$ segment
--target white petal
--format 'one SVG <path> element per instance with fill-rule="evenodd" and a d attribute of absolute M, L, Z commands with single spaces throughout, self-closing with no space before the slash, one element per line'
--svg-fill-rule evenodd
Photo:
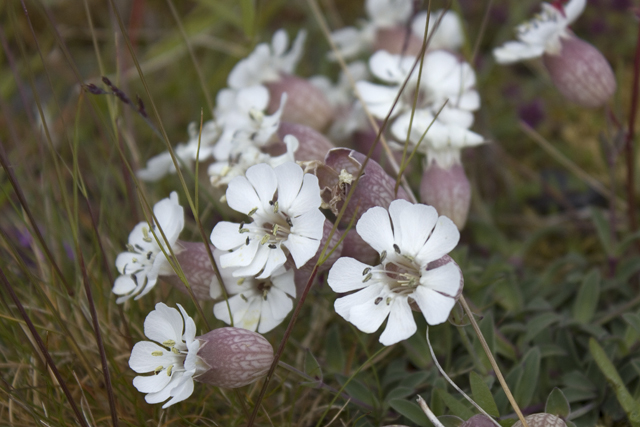
<path fill-rule="evenodd" d="M 351 321 L 351 311 L 354 307 L 371 302 L 375 301 L 376 298 L 382 295 L 386 295 L 388 293 L 388 289 L 384 283 L 378 282 L 371 280 L 368 284 L 368 286 L 361 290 L 352 294 L 339 298 L 335 302 L 334 307 L 337 313 L 347 321 Z"/>
<path fill-rule="evenodd" d="M 356 85 L 357 90 L 373 116 L 380 119 L 384 119 L 388 114 L 399 91 L 399 87 L 390 87 L 379 85 L 364 81 L 358 81 Z M 397 114 L 402 110 L 401 105 L 398 105 L 394 110 L 393 116 Z"/>
<path fill-rule="evenodd" d="M 166 375 L 166 372 L 161 372 L 157 375 L 143 376 L 136 376 L 133 381 L 133 385 L 139 392 L 146 393 L 157 393 L 162 391 L 167 385 L 171 380 L 171 376 Z"/>
<path fill-rule="evenodd" d="M 280 324 L 286 317 L 293 308 L 293 301 L 283 292 L 276 288 L 272 288 L 267 295 L 267 299 L 263 301 L 260 322 L 258 329 L 258 333 L 265 333 L 270 331 Z"/>
<path fill-rule="evenodd" d="M 449 315 L 451 310 L 455 304 L 455 298 L 447 297 L 439 293 L 421 286 L 418 286 L 412 295 L 423 314 L 428 324 L 435 325 L 445 322 Z"/>
<path fill-rule="evenodd" d="M 455 262 L 450 262 L 442 266 L 428 271 L 423 271 L 420 280 L 421 286 L 431 289 L 435 291 L 452 297 L 456 297 L 460 289 L 461 277 L 461 273 L 459 268 Z"/>
<path fill-rule="evenodd" d="M 403 56 L 391 54 L 386 51 L 382 50 L 376 52 L 369 60 L 369 68 L 374 76 L 384 81 L 397 84 L 402 84 L 407 77 L 415 58 L 411 58 L 410 63 L 408 64 Z M 408 69 L 406 65 L 409 65 Z"/>
<path fill-rule="evenodd" d="M 363 274 L 366 269 L 378 269 L 378 267 L 372 267 L 357 260 L 349 257 L 340 257 L 331 268 L 328 275 L 327 282 L 328 284 L 334 292 L 341 293 L 350 292 L 364 287 L 368 287 L 368 283 L 363 283 L 366 274 Z"/>
<path fill-rule="evenodd" d="M 493 52 L 494 57 L 498 63 L 507 64 L 523 60 L 541 56 L 544 52 L 544 45 L 532 45 L 520 42 L 513 41 L 509 41 L 502 46 L 494 49 Z"/>
<path fill-rule="evenodd" d="M 244 267 L 251 264 L 254 260 L 260 246 L 261 246 L 259 240 L 255 238 L 249 240 L 249 244 L 241 246 L 233 252 L 222 255 L 220 259 L 220 265 L 222 268 L 233 267 Z M 234 271 L 234 275 L 237 276 L 237 275 Z"/>
<path fill-rule="evenodd" d="M 292 234 L 318 240 L 322 239 L 325 220 L 324 216 L 317 207 L 291 219 L 293 225 L 290 230 Z"/>
<path fill-rule="evenodd" d="M 142 341 L 135 344 L 132 350 L 129 362 L 131 369 L 138 373 L 152 372 L 157 368 L 161 366 L 165 367 L 178 361 L 181 361 L 183 357 L 174 353 L 155 343 L 148 341 Z M 151 355 L 155 352 L 159 352 L 163 354 L 159 356 Z M 145 391 L 146 393 L 159 390 L 152 390 L 148 391 Z"/>
<path fill-rule="evenodd" d="M 564 11 L 566 15 L 567 20 L 567 24 L 573 23 L 578 16 L 581 15 L 585 8 L 586 4 L 586 0 L 571 0 L 564 5 Z"/>
<path fill-rule="evenodd" d="M 256 278 L 260 279 L 264 279 L 270 277 L 274 271 L 283 266 L 286 261 L 287 261 L 287 257 L 282 249 L 280 245 L 276 245 L 276 249 L 269 248 L 266 252 L 268 256 L 266 261 L 264 264 L 264 268 L 262 272 Z"/>
<path fill-rule="evenodd" d="M 153 210 L 159 226 L 162 230 L 166 238 L 169 245 L 173 244 L 177 239 L 184 226 L 184 209 L 178 204 L 178 196 L 176 192 L 172 192 L 169 198 L 163 199 L 154 206 Z M 157 233 L 158 240 L 164 244 L 166 244 L 162 236 L 162 233 Z"/>
<path fill-rule="evenodd" d="M 216 318 L 228 324 L 231 324 L 231 318 L 228 311 L 231 310 L 231 315 L 233 316 L 234 324 L 245 315 L 250 305 L 248 299 L 243 298 L 240 294 L 228 298 L 228 307 L 227 305 L 227 301 L 222 301 L 215 304 L 213 309 L 213 313 Z"/>
<path fill-rule="evenodd" d="M 234 326 L 253 331 L 256 331 L 259 322 L 261 317 L 262 307 L 262 296 L 255 296 L 249 299 L 249 304 L 246 311 L 243 316 L 237 319 L 234 316 Z"/>
<path fill-rule="evenodd" d="M 145 253 L 151 251 L 157 251 L 158 247 L 149 230 L 151 228 L 147 222 L 144 221 L 137 224 L 129 235 L 128 240 L 129 244 L 135 247 L 138 252 Z"/>
<path fill-rule="evenodd" d="M 256 207 L 262 209 L 262 204 L 252 184 L 243 176 L 238 176 L 230 181 L 226 193 L 227 202 L 230 208 L 242 213 L 247 214 Z"/>
<path fill-rule="evenodd" d="M 285 212 L 289 212 L 290 208 L 301 189 L 303 178 L 303 173 L 302 168 L 293 162 L 288 162 L 279 166 L 274 169 L 277 178 L 279 210 L 280 209 Z M 316 192 L 319 198 L 319 187 Z"/>
<path fill-rule="evenodd" d="M 184 320 L 184 333 L 182 338 L 187 344 L 187 345 L 191 343 L 195 338 L 196 328 L 194 320 L 193 320 L 179 303 L 177 305 Z"/>
<path fill-rule="evenodd" d="M 450 252 L 458 243 L 460 236 L 459 230 L 451 220 L 444 216 L 440 216 L 431 235 L 416 257 L 416 260 L 423 266 L 430 262 L 440 258 Z"/>
<path fill-rule="evenodd" d="M 354 306 L 350 311 L 350 316 L 349 321 L 361 331 L 367 333 L 372 333 L 379 329 L 381 325 L 388 316 L 391 309 L 391 305 L 387 303 L 388 292 L 383 292 L 379 294 L 378 299 L 371 299 L 359 305 Z M 379 304 L 375 304 L 377 300 Z"/>
<path fill-rule="evenodd" d="M 157 272 L 152 270 L 147 274 L 146 279 L 146 284 L 145 282 L 143 290 L 133 299 L 137 300 L 141 298 L 145 295 L 149 293 L 155 286 L 157 282 L 158 277 L 158 273 Z M 142 281 L 138 280 L 140 281 L 138 282 L 144 282 Z"/>
<path fill-rule="evenodd" d="M 294 278 L 295 275 L 293 270 L 287 270 L 289 271 L 277 272 L 273 272 L 271 279 L 273 286 L 281 290 L 289 295 L 294 298 L 296 297 L 296 290 Z"/>
<path fill-rule="evenodd" d="M 438 215 L 434 207 L 420 204 L 413 205 L 409 204 L 408 208 L 401 212 L 398 219 L 393 221 L 395 238 L 403 254 L 416 257 L 425 244 L 435 225 L 438 218 Z M 392 211 L 392 207 L 400 201 L 398 200 L 391 203 L 390 210 L 390 214 Z"/>
<path fill-rule="evenodd" d="M 464 110 L 456 108 L 449 108 L 445 107 L 438 116 L 438 122 L 448 125 L 453 125 L 458 127 L 467 128 L 471 127 L 473 123 L 474 119 L 473 113 L 469 111 Z"/>
<path fill-rule="evenodd" d="M 178 310 L 167 306 L 163 303 L 157 303 L 155 309 L 149 313 L 144 322 L 144 333 L 148 338 L 162 344 L 165 340 L 172 340 L 177 343 L 182 341 L 184 321 Z"/>
<path fill-rule="evenodd" d="M 115 280 L 112 292 L 117 295 L 126 295 L 132 292 L 136 288 L 136 284 L 133 280 L 129 275 L 121 275 Z"/>
<path fill-rule="evenodd" d="M 211 243 L 217 248 L 225 251 L 234 249 L 246 244 L 246 238 L 250 236 L 246 233 L 240 233 L 240 224 L 223 221 L 216 224 L 211 234 Z"/>
<path fill-rule="evenodd" d="M 261 85 L 256 85 L 243 88 L 238 91 L 235 101 L 238 108 L 244 112 L 248 112 L 253 109 L 261 111 L 267 107 L 269 100 L 269 92 L 267 88 Z"/>
<path fill-rule="evenodd" d="M 159 154 L 149 159 L 145 168 L 137 171 L 136 174 L 138 178 L 144 181 L 151 182 L 158 181 L 170 172 L 175 172 L 173 161 L 169 152 L 168 151 Z"/>
<path fill-rule="evenodd" d="M 278 187 L 277 177 L 272 167 L 263 163 L 261 164 L 255 165 L 248 169 L 246 173 L 246 177 L 254 188 L 257 195 L 261 202 L 261 206 L 266 212 L 270 207 L 269 201 L 272 201 L 274 195 Z"/>
<path fill-rule="evenodd" d="M 192 378 L 192 374 L 190 375 L 184 372 L 179 372 L 174 374 L 175 380 L 171 383 L 178 382 L 178 384 L 174 386 L 171 384 L 167 387 L 171 387 L 170 391 L 171 399 L 162 406 L 163 410 L 170 406 L 176 403 L 183 401 L 189 397 L 193 393 L 194 387 L 194 382 Z"/>
<path fill-rule="evenodd" d="M 289 210 L 291 216 L 298 216 L 307 211 L 318 209 L 321 204 L 321 199 L 318 179 L 315 175 L 305 174 L 302 181 L 302 185 L 299 190 L 299 192 L 291 204 Z"/>
<path fill-rule="evenodd" d="M 388 256 L 392 255 L 394 251 L 393 247 L 394 243 L 394 238 L 388 213 L 384 208 L 377 206 L 366 211 L 359 220 L 356 226 L 356 229 L 361 238 L 379 253 L 386 251 Z"/>
<path fill-rule="evenodd" d="M 255 257 L 246 265 L 241 266 L 233 272 L 234 277 L 255 276 L 261 271 L 262 271 L 269 258 L 270 252 L 274 250 L 265 245 L 261 245 L 256 239 L 255 245 L 251 244 L 240 249 L 231 254 L 225 255 L 220 259 L 223 260 L 227 257 L 233 255 L 244 248 L 248 248 L 254 246 L 256 247 Z"/>
<path fill-rule="evenodd" d="M 290 234 L 287 240 L 283 242 L 283 245 L 287 247 L 295 262 L 296 268 L 300 268 L 306 264 L 317 253 L 320 244 L 320 240 L 312 239 L 294 234 Z"/>
<path fill-rule="evenodd" d="M 391 305 L 391 308 L 388 321 L 386 327 L 379 340 L 383 345 L 388 346 L 411 337 L 416 332 L 417 327 L 410 307 L 406 297 L 396 297 Z"/>

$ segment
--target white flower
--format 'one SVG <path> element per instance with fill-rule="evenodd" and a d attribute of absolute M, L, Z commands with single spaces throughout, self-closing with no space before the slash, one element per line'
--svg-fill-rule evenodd
<path fill-rule="evenodd" d="M 458 51 L 464 42 L 464 35 L 459 17 L 457 13 L 451 10 L 445 12 L 443 9 L 432 12 L 429 18 L 429 34 L 433 31 L 434 26 L 439 22 L 437 29 L 431 36 L 428 48 L 430 50 L 444 49 L 454 51 Z M 421 40 L 423 39 L 428 13 L 426 10 L 417 14 L 412 23 L 412 32 Z"/>
<path fill-rule="evenodd" d="M 231 156 L 234 149 L 238 152 L 242 151 L 246 145 L 261 147 L 268 143 L 280 125 L 280 120 L 286 101 L 286 93 L 282 96 L 279 109 L 270 116 L 265 115 L 264 111 L 269 103 L 269 91 L 263 86 L 257 85 L 236 90 L 230 89 L 223 89 L 217 94 L 216 118 L 224 130 L 217 143 L 213 148 L 213 153 L 216 159 L 220 161 L 224 160 Z"/>
<path fill-rule="evenodd" d="M 201 162 L 209 159 L 212 155 L 212 149 L 214 144 L 220 135 L 221 130 L 216 121 L 204 121 L 201 136 L 199 126 L 194 122 L 189 124 L 188 131 L 190 138 L 187 144 L 180 143 L 174 148 L 174 152 L 178 160 L 179 165 L 191 168 L 193 163 L 197 159 Z M 136 173 L 138 177 L 144 181 L 152 182 L 161 179 L 166 175 L 176 173 L 175 166 L 169 152 L 165 151 L 149 159 L 145 168 L 140 170 Z M 200 143 L 200 150 L 198 153 L 198 146 Z"/>
<path fill-rule="evenodd" d="M 333 32 L 331 36 L 342 56 L 346 59 L 354 57 L 363 52 L 370 51 L 374 44 L 377 30 L 383 28 L 389 28 L 404 25 L 412 13 L 412 0 L 367 0 L 365 7 L 369 19 L 362 22 L 359 29 L 352 27 L 346 27 Z M 330 53 L 330 58 L 335 59 L 335 55 Z"/>
<path fill-rule="evenodd" d="M 251 277 L 243 277 L 239 279 L 232 277 L 232 268 L 223 268 L 222 272 L 226 272 L 225 286 L 229 295 L 233 295 L 228 300 L 228 307 L 226 300 L 215 304 L 213 311 L 216 318 L 230 324 L 229 307 L 233 317 L 234 326 L 262 333 L 269 332 L 281 323 L 293 308 L 293 302 L 290 297 L 295 298 L 296 290 L 293 270 L 285 271 L 284 266 L 271 273 L 271 278 L 259 279 Z"/>
<path fill-rule="evenodd" d="M 282 74 L 292 74 L 302 54 L 303 45 L 306 38 L 306 31 L 300 30 L 288 53 L 289 40 L 285 30 L 281 29 L 274 34 L 271 45 L 265 43 L 259 44 L 251 54 L 246 58 L 239 61 L 231 71 L 227 81 L 230 88 L 237 89 L 258 85 L 279 80 Z"/>
<path fill-rule="evenodd" d="M 178 402 L 185 400 L 192 394 L 194 387 L 193 377 L 205 372 L 208 368 L 199 358 L 197 354 L 200 347 L 200 341 L 195 338 L 196 329 L 194 321 L 178 303 L 179 311 L 162 303 L 158 303 L 154 311 L 150 312 L 143 325 L 146 337 L 156 342 L 144 341 L 136 343 L 131 353 L 129 364 L 136 373 L 154 373 L 151 375 L 134 377 L 133 384 L 137 390 L 146 394 L 145 399 L 148 403 L 160 403 L 171 397 L 162 407 L 164 409 Z"/>
<path fill-rule="evenodd" d="M 380 254 L 381 264 L 372 267 L 349 257 L 340 258 L 329 271 L 328 284 L 337 293 L 356 292 L 336 300 L 335 305 L 336 312 L 363 332 L 374 333 L 389 316 L 388 324 L 379 339 L 382 344 L 390 345 L 410 337 L 417 329 L 411 310 L 410 303 L 415 302 L 429 324 L 436 325 L 445 322 L 461 290 L 461 272 L 453 261 L 427 271 L 428 264 L 441 258 L 455 247 L 459 239 L 459 231 L 450 219 L 438 215 L 434 207 L 418 204 L 414 205 L 404 200 L 396 200 L 391 203 L 388 213 L 383 207 L 373 207 L 363 214 L 356 227 L 358 234 Z"/>
<path fill-rule="evenodd" d="M 572 33 L 568 28 L 584 10 L 587 0 L 570 0 L 566 5 L 542 3 L 542 11 L 533 20 L 517 26 L 517 37 L 519 41 L 509 41 L 501 47 L 494 49 L 493 54 L 497 61 L 504 64 L 511 63 L 526 59 L 538 57 L 544 54 L 558 54 L 561 49 L 561 39 L 571 37 Z"/>
<path fill-rule="evenodd" d="M 468 63 L 460 61 L 455 55 L 443 50 L 429 51 L 425 56 L 422 75 L 418 87 L 418 67 L 414 70 L 392 114 L 396 116 L 413 109 L 414 95 L 418 91 L 416 110 L 425 110 L 435 113 L 449 100 L 440 114 L 440 120 L 469 128 L 473 122 L 473 112 L 480 107 L 480 97 L 474 88 L 476 80 L 475 72 Z M 372 74 L 379 79 L 392 84 L 392 86 L 379 85 L 364 81 L 357 82 L 357 88 L 372 114 L 378 118 L 383 119 L 387 116 L 403 83 L 407 78 L 416 58 L 412 56 L 393 55 L 385 51 L 378 51 L 370 58 L 369 65 Z"/>
<path fill-rule="evenodd" d="M 300 166 L 291 161 L 274 168 L 266 164 L 260 164 L 250 167 L 244 176 L 234 178 L 229 184 L 226 193 L 227 204 L 233 209 L 249 216 L 254 221 L 248 224 L 243 223 L 219 222 L 215 227 L 211 235 L 211 242 L 215 247 L 231 252 L 221 256 L 221 268 L 240 267 L 232 273 L 235 277 L 256 276 L 260 279 L 269 277 L 273 272 L 284 264 L 289 252 L 298 269 L 316 254 L 323 234 L 324 215 L 319 211 L 321 200 L 317 176 L 304 174 Z"/>
<path fill-rule="evenodd" d="M 342 71 L 336 84 L 332 83 L 330 79 L 322 75 L 314 76 L 308 79 L 312 84 L 322 90 L 332 107 L 342 107 L 351 104 L 355 99 L 350 81 L 344 71 Z M 369 74 L 366 63 L 360 61 L 351 62 L 347 67 L 350 75 L 356 81 L 369 78 Z"/>
<path fill-rule="evenodd" d="M 163 199 L 154 206 L 153 211 L 158 222 L 151 227 L 147 222 L 142 222 L 135 226 L 129 237 L 127 247 L 128 251 L 118 255 L 115 263 L 120 275 L 114 282 L 113 292 L 120 296 L 115 302 L 122 303 L 135 295 L 137 300 L 149 292 L 155 286 L 159 274 L 171 274 L 173 270 L 162 252 L 161 246 L 168 254 L 168 247 L 172 247 L 175 254 L 179 249 L 175 244 L 184 226 L 184 211 L 178 201 L 178 196 L 176 192 L 172 192 L 169 198 Z M 166 239 L 162 237 L 161 229 Z M 158 240 L 153 236 L 154 232 Z"/>
<path fill-rule="evenodd" d="M 226 160 L 213 163 L 209 166 L 208 173 L 213 186 L 220 187 L 227 185 L 234 178 L 245 174 L 249 167 L 261 163 L 266 163 L 273 167 L 279 166 L 281 164 L 296 161 L 294 156 L 299 146 L 299 141 L 292 135 L 285 135 L 284 140 L 287 151 L 279 156 L 272 156 L 263 152 L 258 148 L 252 145 L 246 144 L 236 144 Z"/>
<path fill-rule="evenodd" d="M 460 152 L 462 148 L 481 144 L 485 141 L 482 136 L 454 123 L 448 124 L 439 119 L 434 121 L 434 116 L 431 112 L 424 110 L 416 110 L 414 115 L 409 138 L 410 150 L 419 143 L 418 151 L 427 155 L 427 165 L 434 159 L 442 168 L 447 168 L 454 164 L 460 164 Z M 410 113 L 405 113 L 394 121 L 391 127 L 392 134 L 400 141 L 405 141 L 408 132 L 411 119 Z M 394 149 L 401 150 L 403 145 L 392 143 Z"/>

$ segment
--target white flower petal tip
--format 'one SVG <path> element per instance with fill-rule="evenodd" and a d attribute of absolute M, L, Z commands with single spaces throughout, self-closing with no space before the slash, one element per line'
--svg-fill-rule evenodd
<path fill-rule="evenodd" d="M 162 406 L 165 408 L 188 398 L 193 391 L 193 377 L 205 372 L 207 366 L 195 359 L 201 343 L 195 339 L 195 324 L 182 307 L 178 304 L 179 311 L 162 303 L 158 303 L 155 309 L 147 317 L 145 321 L 145 335 L 156 342 L 145 341 L 139 342 L 134 346 L 129 361 L 130 366 L 136 373 L 152 373 L 151 375 L 134 377 L 133 384 L 141 393 L 146 393 L 145 400 L 149 403 L 160 403 L 172 398 Z"/>
<path fill-rule="evenodd" d="M 208 366 L 208 370 L 194 379 L 197 381 L 224 388 L 238 388 L 255 382 L 266 374 L 273 361 L 273 349 L 270 343 L 260 334 L 241 328 L 226 327 L 213 330 L 196 338 L 200 343 L 200 348 L 197 356 Z"/>
<path fill-rule="evenodd" d="M 171 247 L 175 255 L 182 249 L 176 242 L 184 226 L 184 211 L 178 200 L 177 192 L 172 192 L 169 198 L 161 200 L 154 206 L 153 210 L 156 222 L 151 226 L 146 222 L 142 222 L 135 226 L 128 239 L 127 251 L 119 254 L 115 262 L 117 270 L 122 276 L 118 277 L 114 283 L 113 292 L 120 296 L 116 303 L 121 303 L 132 297 L 139 298 L 151 291 L 155 285 L 160 274 L 172 271 L 163 251 L 168 252 Z"/>
<path fill-rule="evenodd" d="M 556 54 L 560 53 L 562 39 L 572 37 L 572 34 L 568 27 L 581 14 L 585 7 L 587 0 L 571 0 L 564 5 L 542 3 L 542 11 L 532 20 L 517 26 L 517 42 L 511 41 L 494 50 L 494 56 L 497 62 L 505 64 L 511 63 L 540 56 L 544 54 Z"/>
<path fill-rule="evenodd" d="M 447 255 L 457 244 L 460 236 L 458 230 L 451 220 L 438 214 L 433 207 L 409 202 L 404 200 L 395 200 L 390 205 L 388 211 L 381 207 L 374 207 L 365 212 L 358 222 L 356 228 L 361 237 L 379 253 L 380 265 L 369 266 L 351 258 L 340 258 L 333 266 L 328 275 L 328 284 L 336 292 L 355 292 L 335 300 L 336 312 L 364 332 L 369 333 L 376 331 L 388 317 L 387 325 L 379 340 L 383 345 L 391 345 L 408 338 L 417 330 L 411 311 L 411 304 L 415 302 L 429 324 L 435 325 L 446 321 L 462 289 L 462 274 L 458 266 Z"/>
<path fill-rule="evenodd" d="M 235 277 L 250 276 L 266 278 L 283 265 L 290 253 L 299 269 L 316 254 L 323 234 L 324 215 L 319 211 L 321 200 L 318 179 L 310 174 L 304 174 L 301 167 L 292 162 L 286 162 L 274 168 L 267 164 L 259 164 L 248 169 L 245 177 L 238 177 L 230 182 L 226 193 L 226 197 L 230 207 L 249 216 L 254 222 L 237 224 L 222 222 L 217 224 L 212 232 L 211 240 L 215 247 L 231 252 L 221 256 L 222 267 L 241 267 L 234 272 Z"/>

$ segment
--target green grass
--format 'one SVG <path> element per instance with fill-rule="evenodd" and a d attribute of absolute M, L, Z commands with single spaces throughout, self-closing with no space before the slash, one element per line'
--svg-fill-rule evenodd
<path fill-rule="evenodd" d="M 148 404 L 131 383 L 135 374 L 127 365 L 133 343 L 144 339 L 143 321 L 157 302 L 180 303 L 194 316 L 198 311 L 193 300 L 161 283 L 145 298 L 118 306 L 110 289 L 117 274 L 114 262 L 134 224 L 145 219 L 144 210 L 176 189 L 188 215 L 183 239 L 200 241 L 199 219 L 207 236 L 219 218 L 226 217 L 205 175 L 185 172 L 183 183 L 175 175 L 153 185 L 137 182 L 129 172 L 143 166 L 148 158 L 187 138 L 187 123 L 211 118 L 210 109 L 232 66 L 281 26 L 292 32 L 304 27 L 311 33 L 300 69 L 303 77 L 322 72 L 336 76 L 340 68 L 323 60 L 329 48 L 306 2 L 267 1 L 115 2 L 128 38 L 124 38 L 110 1 L 26 1 L 28 19 L 19 1 L 0 3 L 3 53 L 0 57 L 0 134 L 3 167 L 0 178 L 0 426 L 76 425 L 78 414 L 85 425 L 131 425 L 182 425 L 243 426 L 262 387 L 262 381 L 234 392 L 198 384 L 191 398 L 166 410 Z M 626 13 L 594 4 L 576 24 L 574 31 L 601 49 L 615 68 L 619 89 L 610 109 L 622 124 L 621 131 L 602 110 L 586 110 L 565 103 L 539 68 L 522 65 L 498 67 L 491 58 L 491 48 L 508 39 L 513 25 L 530 14 L 528 7 L 514 5 L 508 22 L 498 20 L 508 2 L 495 0 L 491 24 L 480 39 L 477 72 L 483 107 L 476 115 L 475 130 L 492 142 L 463 155 L 474 192 L 470 220 L 453 255 L 464 272 L 466 297 L 520 407 L 541 413 L 550 393 L 558 386 L 571 405 L 570 419 L 578 426 L 625 426 L 629 406 L 640 399 L 639 247 L 627 224 L 624 152 L 609 167 L 599 141 L 611 144 L 627 126 L 637 22 Z M 425 339 L 426 323 L 417 315 L 418 333 L 407 341 L 381 351 L 377 334 L 363 335 L 333 312 L 334 293 L 325 285 L 312 288 L 281 359 L 300 371 L 321 370 L 323 387 L 283 368 L 276 369 L 255 425 L 295 426 L 330 425 L 384 426 L 392 424 L 427 425 L 414 403 L 416 393 L 424 397 L 436 415 L 464 415 L 476 411 L 438 374 Z M 467 393 L 477 392 L 478 376 L 485 383 L 500 415 L 515 417 L 469 322 L 457 306 L 451 322 L 430 329 L 430 339 L 443 370 Z M 588 193 L 587 183 L 557 160 L 567 158 L 621 200 L 616 209 L 588 208 L 563 209 L 562 205 Z M 554 158 L 518 126 L 517 106 L 533 99 L 542 99 L 546 115 L 536 131 L 559 152 Z M 148 122 L 113 96 L 88 94 L 80 84 L 100 84 L 105 75 L 134 101 L 138 95 L 147 107 Z M 464 13 L 469 57 L 478 35 L 487 2 L 459 1 L 452 7 Z M 361 3 L 320 1 L 331 26 L 337 17 L 349 24 L 362 15 Z M 196 319 L 199 334 L 224 325 L 212 316 L 212 302 L 204 302 Z M 535 207 L 548 195 L 543 186 L 550 186 L 558 205 L 545 213 Z M 287 327 L 283 324 L 265 336 L 277 349 Z M 541 174 L 554 169 L 567 183 L 565 188 Z M 197 178 L 197 215 L 190 212 L 187 194 L 195 200 Z M 418 167 L 407 177 L 417 190 Z M 592 353 L 591 337 L 601 344 L 596 355 Z M 608 33 L 596 33 L 596 24 L 606 26 Z M 335 392 L 342 389 L 351 402 Z"/>

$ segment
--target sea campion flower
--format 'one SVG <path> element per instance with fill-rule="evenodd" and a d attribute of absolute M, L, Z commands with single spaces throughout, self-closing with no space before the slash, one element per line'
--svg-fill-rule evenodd
<path fill-rule="evenodd" d="M 282 74 L 292 74 L 303 52 L 303 47 L 306 37 L 306 31 L 303 30 L 299 32 L 290 49 L 287 51 L 289 44 L 289 39 L 285 30 L 279 29 L 273 36 L 271 44 L 263 43 L 259 44 L 248 57 L 239 61 L 231 71 L 227 81 L 230 88 L 237 89 L 262 84 L 279 80 Z"/>
<path fill-rule="evenodd" d="M 373 75 L 392 86 L 381 85 L 363 81 L 356 82 L 357 88 L 372 114 L 381 120 L 387 116 L 404 81 L 409 77 L 409 81 L 393 112 L 393 116 L 410 115 L 413 108 L 415 94 L 418 93 L 416 111 L 427 111 L 434 114 L 444 106 L 437 119 L 445 124 L 453 124 L 466 128 L 473 124 L 473 112 L 480 107 L 480 96 L 474 88 L 476 80 L 475 73 L 469 64 L 458 59 L 454 54 L 441 50 L 426 53 L 424 60 L 423 72 L 418 86 L 418 69 L 408 77 L 416 58 L 412 56 L 393 55 L 383 51 L 376 52 L 369 60 L 369 66 Z"/>
<path fill-rule="evenodd" d="M 193 377 L 205 372 L 207 368 L 197 356 L 201 341 L 195 339 L 196 328 L 193 320 L 178 303 L 179 311 L 159 302 L 154 310 L 145 319 L 144 327 L 145 335 L 155 342 L 147 341 L 138 342 L 133 348 L 129 362 L 130 367 L 137 373 L 154 373 L 151 375 L 134 377 L 133 384 L 141 393 L 146 393 L 145 400 L 149 403 L 159 403 L 172 398 L 163 405 L 163 409 L 186 399 L 192 394 L 194 387 Z"/>
<path fill-rule="evenodd" d="M 556 1 L 552 4 L 542 3 L 542 12 L 532 20 L 517 27 L 517 37 L 519 41 L 511 41 L 494 50 L 494 56 L 499 63 L 506 64 L 542 56 L 544 64 L 554 84 L 566 99 L 583 106 L 593 108 L 605 104 L 616 90 L 615 76 L 609 64 L 600 51 L 588 43 L 576 37 L 568 27 L 583 12 L 587 0 L 571 0 L 564 5 Z"/>
<path fill-rule="evenodd" d="M 464 34 L 460 19 L 457 13 L 451 10 L 445 10 L 441 9 L 432 12 L 429 18 L 429 34 L 438 25 L 435 32 L 430 37 L 428 48 L 430 50 L 442 49 L 452 51 L 458 51 L 464 43 Z M 428 15 L 428 11 L 422 11 L 416 15 L 412 22 L 412 31 L 421 41 L 423 38 Z"/>
<path fill-rule="evenodd" d="M 233 317 L 234 326 L 261 333 L 269 332 L 281 323 L 293 308 L 292 298 L 296 298 L 296 289 L 294 281 L 294 270 L 285 271 L 284 267 L 281 267 L 271 273 L 271 277 L 260 279 L 252 277 L 224 277 L 227 292 L 230 296 L 228 301 L 222 301 L 215 304 L 213 311 L 216 318 L 231 325 L 230 312 Z M 233 268 L 223 268 L 222 272 L 229 276 L 228 270 L 233 270 Z"/>
<path fill-rule="evenodd" d="M 266 164 L 259 164 L 247 169 L 246 176 L 236 177 L 230 182 L 226 192 L 226 199 L 231 208 L 246 215 L 252 219 L 251 223 L 218 222 L 211 235 L 211 241 L 217 248 L 231 252 L 221 256 L 221 268 L 238 267 L 233 273 L 234 277 L 256 276 L 259 280 L 266 278 L 283 265 L 290 253 L 298 269 L 316 254 L 323 232 L 324 216 L 319 209 L 321 202 L 317 177 L 310 174 L 304 174 L 301 167 L 291 161 L 274 168 Z"/>
<path fill-rule="evenodd" d="M 390 345 L 410 337 L 417 329 L 411 310 L 411 304 L 415 302 L 429 324 L 436 325 L 445 322 L 462 289 L 461 271 L 455 262 L 438 263 L 434 269 L 429 264 L 442 258 L 458 244 L 459 231 L 450 219 L 438 215 L 433 207 L 408 202 L 403 200 L 394 200 L 387 210 L 380 207 L 370 208 L 359 220 L 356 227 L 358 234 L 380 254 L 380 265 L 369 266 L 352 258 L 340 258 L 329 271 L 328 284 L 337 293 L 357 292 L 337 299 L 335 303 L 336 312 L 363 332 L 370 333 L 375 332 L 388 316 L 388 323 L 380 338 L 381 344 Z"/>
<path fill-rule="evenodd" d="M 162 250 L 168 253 L 168 248 L 173 247 L 174 253 L 179 250 L 179 246 L 174 246 L 184 226 L 184 211 L 178 201 L 178 196 L 176 192 L 172 192 L 169 198 L 163 199 L 154 206 L 153 210 L 157 223 L 152 226 L 146 222 L 142 222 L 135 226 L 128 238 L 127 251 L 118 255 L 115 264 L 121 276 L 116 279 L 112 291 L 119 296 L 115 302 L 121 303 L 134 296 L 137 300 L 152 290 L 155 285 L 160 274 L 172 274 L 172 269 Z"/>

